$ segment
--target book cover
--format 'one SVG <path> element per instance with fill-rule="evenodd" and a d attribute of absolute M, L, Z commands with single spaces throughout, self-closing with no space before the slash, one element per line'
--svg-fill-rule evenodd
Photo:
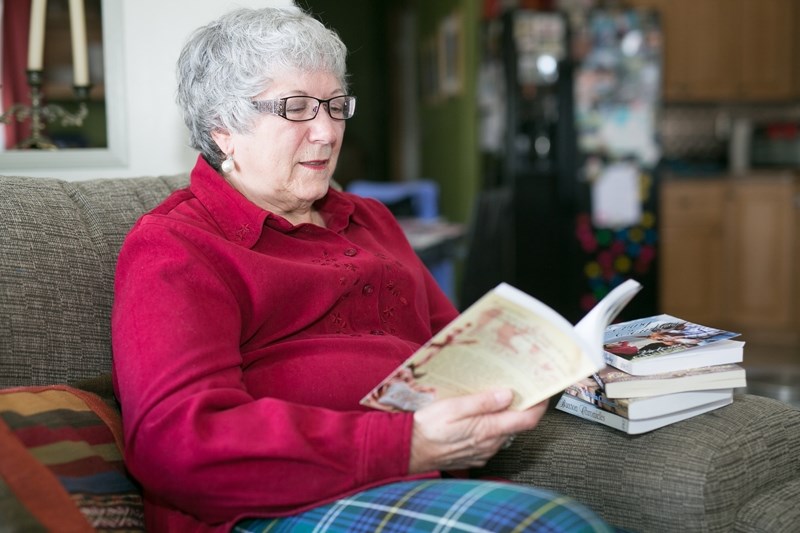
<path fill-rule="evenodd" d="M 744 368 L 736 364 L 722 364 L 658 374 L 644 375 L 637 376 L 612 367 L 607 367 L 598 372 L 597 377 L 601 380 L 606 398 L 635 398 L 699 390 L 740 388 L 746 386 L 746 372 Z"/>
<path fill-rule="evenodd" d="M 665 314 L 611 325 L 605 330 L 604 345 L 606 363 L 633 375 L 648 375 L 721 364 L 738 363 L 742 361 L 744 342 L 731 340 L 741 334 L 693 323 Z"/>
<path fill-rule="evenodd" d="M 512 409 L 526 409 L 562 391 L 569 385 L 605 367 L 602 343 L 604 329 L 642 287 L 637 281 L 628 280 L 614 289 L 575 326 L 544 303 L 503 282 L 474 303 L 418 350 L 363 398 L 361 404 L 386 411 L 415 410 L 436 399 L 457 396 L 497 388 L 511 388 L 515 394 Z"/>
<path fill-rule="evenodd" d="M 563 392 L 612 413 L 633 420 L 656 417 L 665 415 L 733 397 L 733 388 L 721 389 L 700 390 L 633 398 L 609 398 L 599 386 L 590 378 L 570 386 Z"/>
<path fill-rule="evenodd" d="M 720 408 L 732 403 L 733 399 L 732 394 L 724 399 L 660 416 L 640 419 L 631 419 L 602 409 L 596 405 L 586 402 L 571 395 L 563 393 L 556 406 L 557 409 L 590 421 L 608 426 L 631 435 L 646 433 Z"/>

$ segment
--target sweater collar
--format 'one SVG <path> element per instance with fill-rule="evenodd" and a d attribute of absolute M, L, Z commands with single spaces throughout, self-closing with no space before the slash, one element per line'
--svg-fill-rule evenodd
<path fill-rule="evenodd" d="M 290 233 L 299 228 L 283 217 L 260 207 L 249 200 L 231 185 L 207 162 L 203 156 L 199 154 L 196 164 L 191 173 L 190 184 L 190 191 L 205 207 L 227 239 L 248 248 L 254 246 L 261 236 L 264 227 L 268 226 L 283 233 Z M 315 205 L 322 215 L 328 229 L 337 233 L 343 231 L 351 221 L 365 227 L 365 223 L 355 210 L 355 204 L 348 194 L 338 191 L 331 187 L 323 198 L 317 201 Z"/>

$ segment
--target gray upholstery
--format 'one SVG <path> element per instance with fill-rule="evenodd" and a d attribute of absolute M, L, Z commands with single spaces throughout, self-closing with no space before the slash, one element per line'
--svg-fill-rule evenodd
<path fill-rule="evenodd" d="M 484 475 L 505 477 L 566 493 L 589 505 L 616 526 L 639 532 L 709 531 L 788 532 L 800 529 L 800 410 L 772 399 L 739 395 L 731 406 L 635 438 L 557 411 L 549 412 L 536 430 L 520 436 L 482 471 Z M 83 382 L 109 375 L 111 358 L 109 318 L 113 295 L 113 274 L 116 255 L 126 232 L 141 214 L 188 180 L 185 176 L 151 177 L 76 182 L 0 176 L 0 387 Z"/>
<path fill-rule="evenodd" d="M 73 382 L 110 371 L 110 338 L 109 319 L 112 300 L 115 259 L 125 234 L 143 212 L 155 206 L 173 190 L 188 183 L 186 175 L 161 178 L 117 179 L 75 182 L 19 177 L 0 177 L 0 348 L 0 386 L 49 384 L 55 382 Z"/>
<path fill-rule="evenodd" d="M 775 400 L 751 395 L 736 396 L 733 405 L 640 436 L 629 436 L 608 427 L 583 421 L 560 411 L 549 412 L 536 430 L 519 436 L 510 448 L 499 453 L 489 464 L 483 473 L 532 484 L 572 496 L 588 505 L 618 527 L 644 532 L 708 531 L 717 532 L 800 532 L 800 410 Z"/>

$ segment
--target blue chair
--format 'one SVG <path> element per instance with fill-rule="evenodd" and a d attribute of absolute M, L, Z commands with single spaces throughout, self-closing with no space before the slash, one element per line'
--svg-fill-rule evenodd
<path fill-rule="evenodd" d="M 432 180 L 420 180 L 401 182 L 380 182 L 364 180 L 351 181 L 347 186 L 347 191 L 363 197 L 373 198 L 380 201 L 390 207 L 401 202 L 410 201 L 412 208 L 412 216 L 424 220 L 436 220 L 439 215 L 439 188 L 437 183 Z"/>

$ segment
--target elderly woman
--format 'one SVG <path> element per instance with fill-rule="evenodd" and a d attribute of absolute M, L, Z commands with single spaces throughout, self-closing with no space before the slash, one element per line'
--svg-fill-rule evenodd
<path fill-rule="evenodd" d="M 143 487 L 149 531 L 285 531 L 320 523 L 331 530 L 429 530 L 438 523 L 496 531 L 545 525 L 552 531 L 607 528 L 595 515 L 571 501 L 555 504 L 550 493 L 506 483 L 452 479 L 441 473 L 483 465 L 515 433 L 534 428 L 545 410 L 545 404 L 523 412 L 508 410 L 512 392 L 503 390 L 435 402 L 414 413 L 390 413 L 362 408 L 358 400 L 458 313 L 416 256 L 390 212 L 379 203 L 330 188 L 347 120 L 354 116 L 357 99 L 347 91 L 344 46 L 336 34 L 297 8 L 237 10 L 194 32 L 178 60 L 178 97 L 194 146 L 200 151 L 188 188 L 176 192 L 137 222 L 123 245 L 118 262 L 113 317 L 114 381 L 123 412 L 127 466 Z"/>

